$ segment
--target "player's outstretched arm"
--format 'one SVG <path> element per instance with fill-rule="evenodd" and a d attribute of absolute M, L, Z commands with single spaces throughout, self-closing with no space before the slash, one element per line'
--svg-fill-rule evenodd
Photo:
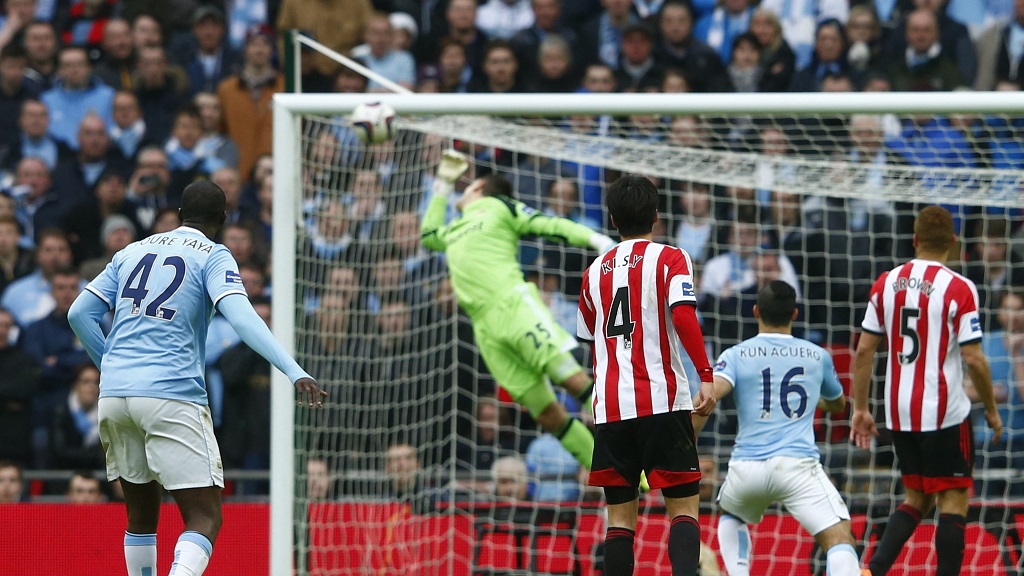
<path fill-rule="evenodd" d="M 565 218 L 542 215 L 533 209 L 519 211 L 516 217 L 519 236 L 531 234 L 581 247 L 588 247 L 602 254 L 618 243 L 608 236 Z"/>
<path fill-rule="evenodd" d="M 316 382 L 290 357 L 276 340 L 271 332 L 243 294 L 229 294 L 218 302 L 218 308 L 245 343 L 285 374 L 297 389 L 299 403 L 305 402 L 309 405 L 321 406 L 327 393 L 319 388 Z"/>
<path fill-rule="evenodd" d="M 423 218 L 421 226 L 421 243 L 430 250 L 441 251 L 445 249 L 445 243 L 439 231 L 444 227 L 448 197 L 454 189 L 456 181 L 468 170 L 469 162 L 466 156 L 454 150 L 446 150 L 442 156 L 432 188 L 433 195 Z"/>
<path fill-rule="evenodd" d="M 72 329 L 95 365 L 100 368 L 105 342 L 105 338 L 100 327 L 100 321 L 109 310 L 108 304 L 90 290 L 84 290 L 76 299 L 69 310 L 68 319 Z"/>

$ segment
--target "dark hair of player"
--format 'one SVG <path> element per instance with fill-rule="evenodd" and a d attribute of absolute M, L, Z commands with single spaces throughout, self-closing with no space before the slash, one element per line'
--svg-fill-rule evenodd
<path fill-rule="evenodd" d="M 189 222 L 214 225 L 222 223 L 225 217 L 226 199 L 224 192 L 219 186 L 208 180 L 200 180 L 190 184 L 184 189 L 181 202 L 180 214 L 182 222 Z"/>
<path fill-rule="evenodd" d="M 794 288 L 784 281 L 774 280 L 759 289 L 757 296 L 757 305 L 761 321 L 767 326 L 782 327 L 789 325 L 792 321 L 794 311 L 796 307 L 796 292 Z"/>
<path fill-rule="evenodd" d="M 505 178 L 501 176 L 493 174 L 489 174 L 480 178 L 484 181 L 484 185 L 480 192 L 484 196 L 490 196 L 514 198 L 514 192 L 511 183 Z"/>
<path fill-rule="evenodd" d="M 619 178 L 606 189 L 606 206 L 620 235 L 624 237 L 642 236 L 651 233 L 656 218 L 659 201 L 657 188 L 646 177 L 635 175 L 624 175 Z"/>
<path fill-rule="evenodd" d="M 941 253 L 948 251 L 952 246 L 955 240 L 955 234 L 953 217 L 949 211 L 939 206 L 932 205 L 924 208 L 917 215 L 914 225 L 914 232 L 919 248 L 928 252 Z"/>

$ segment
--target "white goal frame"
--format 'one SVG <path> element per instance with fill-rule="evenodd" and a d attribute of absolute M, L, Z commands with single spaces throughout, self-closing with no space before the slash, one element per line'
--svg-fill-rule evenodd
<path fill-rule="evenodd" d="M 306 114 L 344 115 L 362 102 L 379 101 L 391 105 L 398 114 L 529 116 L 664 114 L 705 114 L 722 115 L 753 114 L 850 114 L 854 113 L 935 114 L 963 113 L 992 114 L 1024 114 L 1024 95 L 1020 92 L 951 92 L 939 93 L 626 94 L 526 94 L 504 95 L 414 94 L 276 94 L 273 100 L 274 128 L 273 151 L 274 164 L 273 245 L 274 304 L 272 312 L 273 333 L 286 350 L 294 354 L 296 298 L 294 279 L 296 269 L 295 252 L 301 197 L 300 142 L 299 115 Z M 295 393 L 284 374 L 274 371 L 272 378 L 270 517 L 270 574 L 285 575 L 293 572 L 293 546 L 295 511 Z M 1016 204 L 1024 206 L 1020 193 Z"/>

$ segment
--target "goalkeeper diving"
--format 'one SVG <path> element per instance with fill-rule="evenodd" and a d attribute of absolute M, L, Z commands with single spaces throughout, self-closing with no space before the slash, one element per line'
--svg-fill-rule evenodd
<path fill-rule="evenodd" d="M 564 388 L 586 406 L 590 401 L 594 382 L 569 352 L 577 345 L 575 339 L 559 326 L 543 303 L 535 285 L 525 281 L 518 259 L 519 239 L 525 235 L 536 235 L 603 252 L 616 243 L 608 236 L 566 219 L 546 216 L 514 199 L 510 182 L 495 174 L 473 180 L 455 204 L 461 215 L 445 226 L 448 197 L 453 191 L 455 183 L 468 169 L 468 160 L 460 153 L 450 150 L 444 153 L 433 188 L 433 195 L 422 222 L 422 243 L 427 249 L 445 252 L 452 284 L 459 303 L 472 320 L 476 342 L 485 363 L 492 375 L 516 402 L 524 406 L 543 429 L 553 434 L 581 465 L 590 470 L 595 439 L 589 429 L 558 402 L 548 380 Z"/>

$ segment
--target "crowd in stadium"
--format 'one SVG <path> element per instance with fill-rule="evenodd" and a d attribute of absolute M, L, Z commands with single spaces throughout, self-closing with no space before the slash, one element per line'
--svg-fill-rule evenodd
<path fill-rule="evenodd" d="M 271 96 L 285 89 L 280 41 L 285 30 L 297 29 L 403 87 L 423 92 L 470 93 L 577 92 L 758 92 L 1020 90 L 1024 60 L 1024 1 L 877 0 L 873 2 L 752 0 L 486 0 L 260 0 L 155 2 L 139 0 L 4 0 L 0 18 L 0 441 L 0 459 L 30 470 L 102 470 L 96 415 L 99 375 L 67 323 L 67 310 L 81 289 L 128 243 L 178 226 L 176 205 L 186 184 L 207 177 L 222 187 L 228 198 L 228 222 L 220 240 L 231 250 L 254 306 L 269 319 L 272 174 Z M 669 190 L 658 238 L 686 249 L 700 267 L 700 309 L 713 355 L 757 331 L 749 313 L 757 287 L 777 277 L 796 285 L 806 300 L 798 332 L 847 356 L 871 285 L 879 273 L 912 256 L 913 205 L 810 198 L 765 189 L 712 187 L 696 182 L 658 181 Z M 338 264 L 324 281 L 340 290 L 308 295 L 306 327 L 321 334 L 373 330 L 373 346 L 409 346 L 398 337 L 433 315 L 454 314 L 450 284 L 435 281 L 444 264 L 419 248 L 419 217 L 433 142 L 414 173 L 349 168 L 306 178 L 349 191 L 344 202 L 327 202 L 311 208 L 308 257 Z M 693 117 L 574 120 L 574 129 L 602 135 L 649 138 L 680 146 L 756 150 L 765 155 L 802 154 L 864 163 L 1024 169 L 1024 118 L 971 116 L 911 118 L 854 115 L 849 121 L 799 118 L 740 125 Z M 1024 285 L 1022 257 L 1012 241 L 1020 230 L 1018 210 L 957 210 L 964 247 L 963 272 L 978 284 L 1007 434 L 978 464 L 1003 468 L 1024 466 L 1024 297 L 1010 288 Z M 223 322 L 214 322 L 207 354 L 216 425 L 230 442 L 228 468 L 267 469 L 269 398 L 265 393 L 269 371 Z M 479 161 L 512 178 L 519 197 L 534 208 L 607 230 L 600 191 L 614 176 L 600 167 L 472 148 Z M 459 347 L 459 363 L 473 387 L 458 396 L 464 423 L 457 457 L 467 469 L 530 465 L 533 453 L 553 450 L 528 422 L 508 438 L 482 423 L 525 419 L 491 397 L 479 360 Z M 587 252 L 527 242 L 521 260 L 535 277 L 554 316 L 574 334 L 576 298 Z M 374 92 L 383 87 L 322 55 L 303 53 L 301 89 L 305 92 Z M 340 164 L 338 132 L 324 132 L 306 151 Z M 343 350 L 346 357 L 378 353 L 327 336 L 303 353 Z M 533 497 L 576 498 L 579 485 L 537 488 Z M 381 381 L 400 368 L 411 378 L 427 367 L 407 364 L 372 367 Z M 821 440 L 845 443 L 845 428 L 836 425 Z M 727 411 L 714 425 L 718 434 L 733 434 Z M 417 197 L 387 202 L 397 188 L 417 190 Z M 346 310 L 357 308 L 368 323 L 350 327 Z M 326 361 L 311 371 L 351 370 Z M 462 321 L 454 329 L 466 340 L 471 330 Z M 34 488 L 34 492 L 63 493 L 63 486 Z M 368 257 L 371 241 L 389 247 Z"/>

